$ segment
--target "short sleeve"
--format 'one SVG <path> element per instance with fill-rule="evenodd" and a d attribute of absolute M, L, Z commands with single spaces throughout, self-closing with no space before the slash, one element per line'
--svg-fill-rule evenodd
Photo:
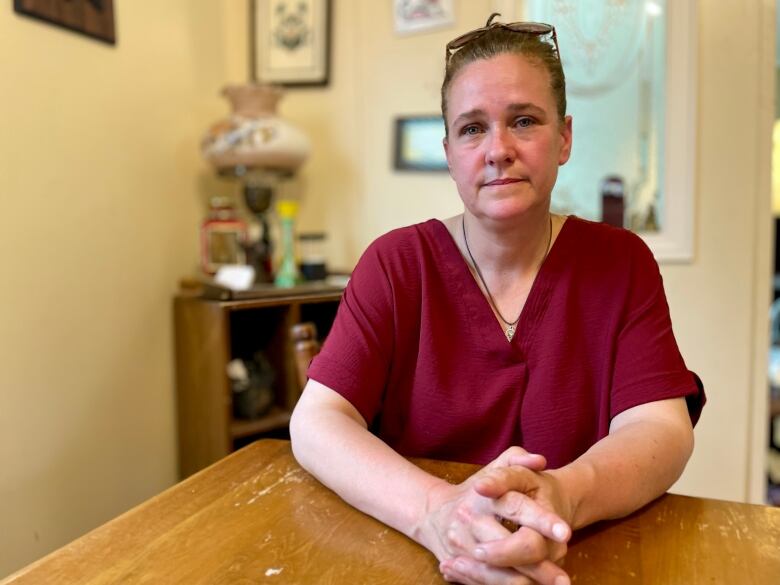
<path fill-rule="evenodd" d="M 669 310 L 658 265 L 646 244 L 636 235 L 626 232 L 630 239 L 629 246 L 631 250 L 629 272 L 630 281 L 618 333 L 611 399 L 610 418 L 631 407 L 650 402 L 685 396 L 693 425 L 697 422 L 706 399 L 701 381 L 694 373 L 688 370 L 680 353 L 673 332 Z"/>
<path fill-rule="evenodd" d="M 394 322 L 393 292 L 386 267 L 381 257 L 381 241 L 376 241 L 368 248 L 357 264 L 343 295 L 332 328 L 319 353 L 313 360 L 308 371 L 308 376 L 339 393 L 353 405 L 370 425 L 380 408 L 393 354 Z"/>

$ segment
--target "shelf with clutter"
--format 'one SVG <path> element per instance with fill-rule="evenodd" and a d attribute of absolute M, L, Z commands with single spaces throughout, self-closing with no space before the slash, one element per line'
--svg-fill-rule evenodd
<path fill-rule="evenodd" d="M 290 293 L 285 295 L 220 301 L 185 292 L 175 296 L 174 304 L 175 346 L 180 477 L 185 477 L 205 467 L 257 438 L 270 437 L 287 438 L 289 418 L 302 389 L 296 348 L 292 336 L 293 328 L 301 323 L 312 323 L 316 328 L 318 342 L 328 334 L 336 314 L 341 296 L 341 288 L 319 293 Z"/>

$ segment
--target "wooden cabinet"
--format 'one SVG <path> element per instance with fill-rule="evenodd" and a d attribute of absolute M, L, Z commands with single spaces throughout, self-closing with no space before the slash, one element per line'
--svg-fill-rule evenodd
<path fill-rule="evenodd" d="M 219 301 L 184 295 L 177 296 L 174 301 L 176 380 L 178 411 L 179 473 L 183 479 L 257 438 L 287 436 L 290 414 L 300 394 L 290 333 L 291 326 L 308 320 L 316 324 L 320 340 L 326 336 L 333 322 L 341 295 L 341 290 L 331 289 L 287 294 L 265 298 Z M 262 351 L 270 362 L 276 374 L 274 384 L 274 405 L 266 415 L 255 419 L 238 419 L 233 416 L 232 393 L 226 370 L 227 363 L 234 358 L 250 359 L 258 350 Z"/>

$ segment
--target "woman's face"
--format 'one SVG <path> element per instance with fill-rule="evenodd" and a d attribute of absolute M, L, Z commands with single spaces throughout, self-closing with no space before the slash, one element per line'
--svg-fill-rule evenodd
<path fill-rule="evenodd" d="M 559 120 L 548 72 L 542 67 L 520 55 L 502 54 L 495 57 L 470 63 L 457 74 L 448 91 L 448 137 L 444 142 L 449 169 L 465 206 L 473 215 L 497 220 L 513 218 L 534 207 L 547 209 L 559 167 L 569 159 L 572 139 L 571 119 L 568 115 L 562 124 Z"/>

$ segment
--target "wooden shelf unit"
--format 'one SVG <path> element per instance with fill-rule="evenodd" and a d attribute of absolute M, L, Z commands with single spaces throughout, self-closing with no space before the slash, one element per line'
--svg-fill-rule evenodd
<path fill-rule="evenodd" d="M 211 300 L 182 294 L 174 298 L 175 348 L 179 454 L 179 476 L 184 478 L 220 459 L 236 449 L 255 439 L 286 434 L 292 410 L 300 394 L 292 345 L 289 334 L 292 325 L 309 320 L 316 324 L 320 339 L 324 339 L 331 327 L 341 296 L 340 290 L 262 298 L 222 301 Z M 275 370 L 276 375 L 274 384 L 275 402 L 270 412 L 260 418 L 248 420 L 234 418 L 230 383 L 226 371 L 227 362 L 235 358 L 250 359 L 257 350 L 262 350 Z"/>

